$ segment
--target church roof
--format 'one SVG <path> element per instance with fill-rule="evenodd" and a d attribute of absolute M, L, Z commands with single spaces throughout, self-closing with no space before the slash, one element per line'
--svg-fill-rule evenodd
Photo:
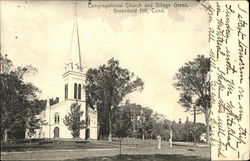
<path fill-rule="evenodd" d="M 65 101 L 61 101 L 63 102 L 60 102 L 50 106 L 51 108 L 52 109 L 56 109 L 54 108 L 60 107 L 65 104 Z"/>

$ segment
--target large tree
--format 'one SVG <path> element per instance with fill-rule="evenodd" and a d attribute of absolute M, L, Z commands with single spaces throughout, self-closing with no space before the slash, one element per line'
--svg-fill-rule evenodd
<path fill-rule="evenodd" d="M 112 108 L 117 108 L 126 95 L 137 90 L 142 90 L 144 85 L 143 81 L 128 70 L 123 68 L 119 66 L 119 61 L 113 58 L 108 61 L 108 64 L 103 65 L 96 69 L 90 68 L 87 72 L 86 80 L 86 84 L 87 102 L 88 106 L 92 107 L 96 106 L 99 114 L 98 117 L 99 124 L 100 126 L 103 122 L 105 116 L 107 120 L 106 126 L 107 124 L 108 136 L 109 141 L 112 141 Z"/>
<path fill-rule="evenodd" d="M 192 127 L 194 128 L 196 127 L 196 123 L 197 109 L 197 104 L 198 106 L 197 100 L 193 99 L 193 95 L 192 92 L 188 91 L 184 91 L 186 92 L 182 92 L 180 95 L 179 103 L 183 105 L 182 106 L 186 108 L 186 112 L 187 111 L 193 112 L 194 118 L 194 119 Z M 194 145 L 196 145 L 197 141 L 197 137 L 194 137 Z M 196 136 L 195 134 L 194 136 Z"/>
<path fill-rule="evenodd" d="M 76 138 L 80 136 L 80 130 L 84 128 L 86 126 L 85 121 L 86 120 L 81 120 L 81 116 L 82 117 L 84 112 L 80 110 L 80 103 L 79 105 L 76 101 L 76 103 L 73 103 L 70 108 L 70 112 L 66 115 L 64 119 L 64 124 L 69 127 L 68 128 L 68 129 L 73 132 L 71 133 L 74 138 Z"/>
<path fill-rule="evenodd" d="M 179 70 L 176 74 L 174 78 L 175 82 L 174 85 L 176 89 L 180 91 L 180 103 L 189 110 L 194 110 L 194 116 L 196 116 L 196 112 L 202 112 L 205 114 L 205 118 L 207 129 L 207 141 L 209 144 L 209 138 L 210 130 L 209 126 L 210 108 L 210 84 L 209 79 L 210 63 L 210 59 L 206 58 L 202 55 L 198 55 L 195 59 L 184 64 Z"/>
<path fill-rule="evenodd" d="M 113 134 L 120 137 L 132 137 L 134 138 L 139 137 L 143 139 L 148 138 L 152 138 L 153 134 L 153 127 L 155 122 L 153 112 L 153 110 L 149 108 L 142 107 L 141 105 L 126 103 L 126 104 L 113 109 L 112 112 L 112 122 Z"/>
<path fill-rule="evenodd" d="M 7 140 L 7 134 L 10 134 L 11 138 L 20 138 L 20 135 L 23 135 L 28 124 L 27 122 L 33 123 L 34 119 L 28 119 L 38 114 L 45 108 L 45 104 L 43 100 L 38 100 L 37 92 L 40 92 L 38 88 L 33 85 L 34 84 L 23 82 L 23 78 L 26 73 L 34 72 L 34 74 L 37 70 L 31 66 L 19 67 L 14 67 L 11 61 L 7 57 L 7 55 L 4 56 L 0 53 L 0 96 L 1 118 L 1 135 L 5 133 L 5 140 Z"/>
<path fill-rule="evenodd" d="M 153 110 L 147 107 L 146 108 L 142 108 L 140 112 L 138 126 L 139 132 L 140 130 L 142 140 L 146 140 L 144 139 L 149 138 L 151 137 L 153 125 L 154 121 L 152 116 L 153 112 Z"/>
<path fill-rule="evenodd" d="M 132 118 L 131 112 L 129 107 L 127 106 L 120 106 L 122 107 L 114 108 L 112 110 L 112 127 L 113 135 L 120 137 L 131 137 L 133 134 L 133 123 L 131 118 Z"/>

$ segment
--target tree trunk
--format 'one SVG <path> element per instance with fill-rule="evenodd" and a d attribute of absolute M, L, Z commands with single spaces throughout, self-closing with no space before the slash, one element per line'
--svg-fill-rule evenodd
<path fill-rule="evenodd" d="M 111 119 L 109 117 L 109 130 L 108 141 L 111 142 L 112 142 L 112 132 Z"/>
<path fill-rule="evenodd" d="M 145 133 L 143 127 L 142 129 L 142 139 L 144 142 L 145 138 Z"/>
<path fill-rule="evenodd" d="M 99 120 L 97 120 L 97 140 L 100 140 L 101 136 L 100 138 L 100 127 Z M 98 119 L 98 118 L 97 117 L 97 119 Z"/>
<path fill-rule="evenodd" d="M 7 142 L 8 140 L 8 129 L 5 129 L 4 132 L 4 141 Z"/>
<path fill-rule="evenodd" d="M 109 117 L 108 121 L 109 125 L 109 130 L 108 141 L 111 142 L 112 142 L 112 122 L 111 118 L 112 120 L 111 115 L 111 107 L 109 107 Z"/>
<path fill-rule="evenodd" d="M 30 148 L 31 146 L 31 138 L 30 136 L 29 142 Z"/>
<path fill-rule="evenodd" d="M 173 131 L 171 129 L 170 134 L 169 142 L 171 148 L 172 146 L 172 139 Z"/>
<path fill-rule="evenodd" d="M 135 125 L 135 121 L 133 121 L 133 138 L 136 139 L 136 132 Z"/>
<path fill-rule="evenodd" d="M 209 112 L 207 108 L 206 107 L 205 114 L 205 119 L 207 128 L 206 129 L 206 143 L 209 144 L 210 142 L 210 132 L 209 123 L 209 119 L 210 115 L 209 117 Z"/>
<path fill-rule="evenodd" d="M 194 106 L 194 127 L 196 127 L 196 106 Z M 194 140 L 194 145 L 196 145 L 197 141 L 197 137 L 196 139 L 197 136 L 195 131 Z"/>

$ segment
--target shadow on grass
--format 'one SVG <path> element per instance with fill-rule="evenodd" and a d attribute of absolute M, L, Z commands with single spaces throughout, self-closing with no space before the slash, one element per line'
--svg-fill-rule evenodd
<path fill-rule="evenodd" d="M 198 156 L 193 156 L 175 155 L 168 155 L 158 154 L 155 154 L 151 155 L 120 155 L 104 157 L 99 157 L 87 158 L 77 159 L 77 161 L 210 161 L 210 159 L 206 158 L 196 157 Z M 70 161 L 72 160 L 67 160 Z"/>
<path fill-rule="evenodd" d="M 105 145 L 95 144 L 88 141 L 82 140 L 84 141 L 67 141 L 48 139 L 32 139 L 30 144 L 29 140 L 24 140 L 8 142 L 1 143 L 1 151 L 4 152 L 22 152 L 29 151 L 46 150 L 73 149 L 82 149 L 101 148 L 112 148 L 115 146 L 111 145 Z"/>

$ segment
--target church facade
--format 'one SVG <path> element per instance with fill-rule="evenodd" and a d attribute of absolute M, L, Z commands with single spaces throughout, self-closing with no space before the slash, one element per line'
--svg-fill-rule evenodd
<path fill-rule="evenodd" d="M 47 124 L 42 126 L 41 129 L 37 130 L 36 138 L 72 138 L 71 132 L 68 128 L 64 123 L 64 119 L 66 115 L 70 112 L 70 108 L 72 104 L 76 103 L 80 105 L 80 109 L 84 112 L 81 120 L 85 120 L 86 128 L 80 130 L 80 138 L 85 139 L 97 139 L 97 113 L 96 109 L 88 108 L 86 107 L 85 92 L 84 85 L 85 81 L 85 77 L 84 73 L 76 69 L 74 69 L 78 66 L 71 68 L 73 70 L 68 70 L 63 74 L 63 78 L 65 83 L 64 90 L 64 97 L 65 95 L 64 101 L 58 103 L 51 106 L 49 105 L 49 101 L 47 101 L 46 109 L 38 116 L 43 120 L 45 120 Z"/>
<path fill-rule="evenodd" d="M 70 112 L 70 108 L 72 104 L 76 103 L 80 105 L 80 108 L 83 113 L 81 120 L 85 120 L 86 126 L 85 128 L 80 130 L 80 138 L 85 139 L 97 139 L 97 110 L 92 108 L 86 107 L 85 84 L 86 70 L 83 68 L 81 60 L 80 43 L 78 31 L 77 21 L 75 20 L 73 27 L 72 41 L 69 61 L 65 67 L 65 71 L 61 78 L 64 80 L 64 100 L 51 106 L 48 99 L 47 101 L 46 110 L 42 111 L 39 117 L 46 122 L 46 125 L 42 125 L 41 128 L 36 131 L 34 138 L 72 138 L 71 132 L 68 127 L 64 123 L 64 119 L 66 115 Z M 27 131 L 26 133 L 26 138 L 28 138 Z"/>

